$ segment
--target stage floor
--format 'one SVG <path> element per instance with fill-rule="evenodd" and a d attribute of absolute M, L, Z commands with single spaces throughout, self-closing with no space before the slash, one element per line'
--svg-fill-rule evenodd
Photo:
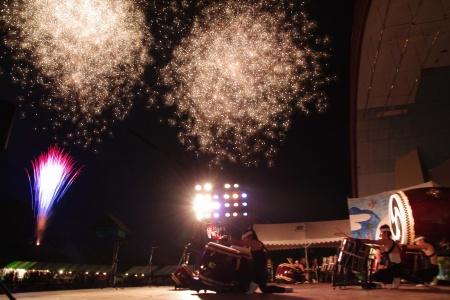
<path fill-rule="evenodd" d="M 294 292 L 287 294 L 279 294 L 265 295 L 258 293 L 250 295 L 202 293 L 198 294 L 192 291 L 186 290 L 175 290 L 171 287 L 136 287 L 120 289 L 114 289 L 110 288 L 102 289 L 75 290 L 40 292 L 22 293 L 18 293 L 14 295 L 17 299 L 56 299 L 61 300 L 84 299 L 130 299 L 139 300 L 143 299 L 150 300 L 164 300 L 169 299 L 178 300 L 202 300 L 253 299 L 276 300 L 303 299 L 386 299 L 392 300 L 395 296 L 404 299 L 425 299 L 429 300 L 434 299 L 450 299 L 450 287 L 418 287 L 410 285 L 401 285 L 398 290 L 388 289 L 363 290 L 359 287 L 349 287 L 333 289 L 330 284 L 305 284 L 303 285 L 294 285 Z M 6 299 L 6 296 L 0 294 L 0 299 Z"/>

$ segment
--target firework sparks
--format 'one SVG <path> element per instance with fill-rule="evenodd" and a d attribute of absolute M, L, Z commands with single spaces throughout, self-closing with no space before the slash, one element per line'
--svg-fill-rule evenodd
<path fill-rule="evenodd" d="M 80 169 L 75 166 L 75 162 L 71 156 L 55 146 L 49 148 L 48 152 L 40 154 L 37 159 L 32 161 L 32 177 L 27 169 L 30 184 L 33 207 L 36 219 L 36 245 L 40 245 L 46 228 L 48 219 L 51 213 L 53 205 L 61 199 L 67 190 L 80 173 Z"/>
<path fill-rule="evenodd" d="M 225 161 L 240 162 L 249 165 L 257 164 L 262 157 L 271 162 L 290 125 L 290 115 L 295 108 L 307 113 L 312 110 L 323 111 L 326 106 L 326 96 L 321 89 L 331 78 L 324 75 L 321 66 L 322 60 L 328 56 L 325 50 L 314 50 L 311 46 L 323 46 L 326 39 L 318 39 L 311 34 L 315 24 L 310 21 L 302 10 L 294 4 L 288 5 L 282 1 L 250 1 L 246 4 L 241 2 L 229 1 L 224 3 L 218 2 L 206 7 L 194 21 L 193 27 L 190 33 L 175 50 L 172 61 L 161 71 L 164 83 L 172 88 L 164 97 L 165 103 L 176 107 L 177 113 L 173 123 L 180 126 L 179 140 L 189 148 L 211 156 L 214 163 Z"/>
<path fill-rule="evenodd" d="M 101 135 L 114 120 L 123 119 L 128 113 L 132 105 L 133 89 L 139 85 L 145 67 L 151 60 L 147 53 L 151 38 L 146 27 L 144 15 L 134 0 L 32 0 L 28 1 L 12 1 L 1 8 L 2 19 L 8 28 L 8 35 L 5 43 L 12 50 L 15 60 L 15 77 L 21 84 L 48 88 L 50 95 L 41 100 L 37 100 L 38 104 L 53 112 L 53 127 L 57 128 L 70 123 L 75 129 L 66 136 L 67 140 L 86 146 L 96 141 L 100 141 Z M 101 116 L 107 112 L 109 121 Z"/>

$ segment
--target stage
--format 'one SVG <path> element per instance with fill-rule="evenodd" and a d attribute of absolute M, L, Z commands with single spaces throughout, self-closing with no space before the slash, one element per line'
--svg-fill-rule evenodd
<path fill-rule="evenodd" d="M 180 300 L 196 299 L 201 300 L 252 299 L 271 299 L 275 300 L 292 299 L 379 299 L 387 299 L 391 300 L 395 297 L 400 297 L 404 299 L 450 299 L 450 287 L 418 287 L 411 285 L 402 284 L 398 290 L 388 289 L 364 290 L 359 287 L 350 287 L 333 289 L 330 284 L 305 284 L 303 285 L 293 285 L 294 289 L 294 293 L 265 295 L 258 293 L 250 295 L 202 293 L 198 294 L 195 292 L 187 290 L 175 290 L 171 287 L 133 287 L 121 289 L 114 289 L 110 288 L 104 289 L 74 290 L 41 292 L 21 293 L 16 293 L 14 296 L 18 299 L 56 299 L 60 300 L 85 299 L 131 299 L 138 300 L 142 299 L 163 300 L 169 299 Z M 6 299 L 5 295 L 1 295 L 0 299 Z"/>

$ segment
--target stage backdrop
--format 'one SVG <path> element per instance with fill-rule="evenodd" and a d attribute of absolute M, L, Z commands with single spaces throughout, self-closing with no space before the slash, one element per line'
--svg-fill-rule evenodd
<path fill-rule="evenodd" d="M 393 196 L 401 192 L 415 189 L 436 187 L 437 185 L 431 181 L 417 186 L 410 187 L 400 190 L 388 191 L 373 195 L 357 198 L 348 198 L 349 215 L 352 235 L 355 238 L 361 238 L 374 239 L 378 238 L 379 232 L 379 227 L 384 224 L 390 225 L 394 234 L 394 238 L 398 240 L 402 243 L 411 243 L 414 238 L 411 234 L 406 233 L 407 230 L 399 231 L 402 222 L 414 228 L 414 223 L 410 224 L 406 217 L 408 212 L 403 213 L 403 209 L 399 209 L 391 206 L 396 206 L 396 202 L 397 196 Z M 410 207 L 410 205 L 405 206 Z"/>

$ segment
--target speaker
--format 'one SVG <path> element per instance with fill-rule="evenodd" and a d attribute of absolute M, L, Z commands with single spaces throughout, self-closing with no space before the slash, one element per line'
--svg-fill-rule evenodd
<path fill-rule="evenodd" d="M 12 103 L 2 100 L 0 100 L 0 148 L 6 150 L 12 126 L 13 119 L 15 111 L 15 107 Z"/>

